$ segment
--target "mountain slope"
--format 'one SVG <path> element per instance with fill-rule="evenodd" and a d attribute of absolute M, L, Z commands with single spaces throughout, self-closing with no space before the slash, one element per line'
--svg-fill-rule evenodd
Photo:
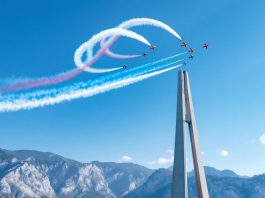
<path fill-rule="evenodd" d="M 95 161 L 90 163 L 82 163 L 48 152 L 43 152 L 22 150 L 18 151 L 11 151 L 0 149 L 0 198 L 70 198 L 74 197 L 87 198 L 162 198 L 170 198 L 172 168 L 166 169 L 159 169 L 154 171 L 136 164 L 128 163 L 99 162 Z M 238 175 L 232 171 L 228 170 L 221 171 L 211 167 L 205 167 L 210 197 L 219 198 L 265 198 L 265 175 L 261 175 L 252 177 L 243 177 Z M 194 173 L 193 171 L 188 174 L 189 198 L 196 198 L 196 191 Z"/>
<path fill-rule="evenodd" d="M 207 166 L 204 167 L 205 171 L 205 174 L 209 176 L 224 177 L 242 177 L 244 176 L 240 176 L 234 172 L 230 170 L 218 170 L 215 168 Z M 194 170 L 192 170 L 192 171 L 188 173 L 188 177 L 194 177 L 195 175 Z"/>
<path fill-rule="evenodd" d="M 99 162 L 92 162 L 92 164 L 94 164 L 103 170 L 103 173 L 109 185 L 109 186 L 117 197 L 122 197 L 131 191 L 135 190 L 138 186 L 142 185 L 146 180 L 152 173 L 153 171 L 145 167 L 130 163 L 119 163 L 119 164 L 111 162 L 107 162 L 103 163 Z"/>
<path fill-rule="evenodd" d="M 220 171 L 210 167 L 206 167 L 205 170 L 210 197 L 219 198 L 265 198 L 265 175 L 255 176 L 251 178 L 242 177 L 238 175 L 231 171 Z M 172 170 L 168 169 L 159 169 L 151 175 L 148 179 L 144 184 L 134 191 L 125 196 L 127 198 L 170 198 L 172 173 Z M 190 198 L 196 198 L 196 190 L 194 173 L 190 171 L 188 179 L 188 192 Z M 159 177 L 156 176 L 159 175 Z"/>
<path fill-rule="evenodd" d="M 104 163 L 98 162 L 86 163 L 82 163 L 62 157 L 53 153 L 23 150 L 19 151 L 9 151 L 0 149 L 0 197 L 59 197 L 87 197 L 108 198 L 121 197 L 134 190 L 138 187 L 151 175 L 153 171 L 142 166 L 129 163 Z"/>

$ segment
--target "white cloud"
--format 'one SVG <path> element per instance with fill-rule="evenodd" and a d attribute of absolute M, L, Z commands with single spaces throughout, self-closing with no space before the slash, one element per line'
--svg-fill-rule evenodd
<path fill-rule="evenodd" d="M 158 164 L 163 165 L 168 164 L 173 162 L 173 157 L 169 158 L 159 158 L 157 162 Z"/>
<path fill-rule="evenodd" d="M 230 154 L 229 153 L 228 151 L 223 149 L 223 150 L 220 151 L 220 155 L 224 157 L 226 157 Z"/>
<path fill-rule="evenodd" d="M 173 149 L 170 149 L 166 150 L 166 153 L 174 153 L 174 150 Z"/>
<path fill-rule="evenodd" d="M 265 134 L 263 134 L 260 138 L 260 142 L 264 145 L 265 145 Z"/>
<path fill-rule="evenodd" d="M 131 156 L 126 155 L 122 156 L 122 158 L 118 161 L 121 162 L 128 162 L 132 161 L 133 158 Z"/>
<path fill-rule="evenodd" d="M 167 165 L 171 163 L 173 163 L 174 158 L 172 157 L 168 158 L 160 157 L 162 158 L 157 159 L 159 160 L 153 161 L 148 162 L 148 164 L 153 165 Z"/>

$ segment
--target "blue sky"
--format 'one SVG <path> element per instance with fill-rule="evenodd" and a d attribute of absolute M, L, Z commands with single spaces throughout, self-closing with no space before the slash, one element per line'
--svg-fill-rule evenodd
<path fill-rule="evenodd" d="M 120 0 L 110 1 L 101 0 L 95 1 L 55 1 L 49 0 L 41 2 L 31 1 L 9 1 L 1 0 L 0 5 L 0 79 L 12 77 L 38 77 L 56 74 L 74 68 L 73 57 L 75 49 L 94 34 L 104 29 L 115 26 L 124 20 L 136 17 L 148 17 L 160 20 L 171 26 L 186 40 L 198 49 L 196 59 L 186 67 L 189 73 L 199 131 L 199 135 L 205 164 L 221 169 L 232 169 L 240 174 L 251 175 L 265 172 L 265 147 L 259 139 L 265 132 L 264 118 L 265 114 L 265 82 L 264 78 L 265 66 L 264 48 L 265 44 L 264 12 L 265 2 L 261 0 L 253 2 L 238 0 L 213 1 L 209 0 L 197 1 L 167 1 L 162 4 L 158 1 L 124 1 Z M 153 168 L 171 165 L 163 162 L 169 161 L 173 154 L 166 151 L 173 148 L 176 110 L 177 71 L 175 70 L 157 77 L 123 88 L 89 98 L 81 99 L 57 105 L 26 111 L 0 114 L 0 147 L 7 149 L 30 149 L 53 152 L 74 159 L 85 162 L 96 160 L 103 161 L 120 161 L 122 156 L 129 155 L 133 162 Z M 158 47 L 155 53 L 148 57 L 131 60 L 114 60 L 104 57 L 94 66 L 99 67 L 110 67 L 123 64 L 136 65 L 166 57 L 182 51 L 176 39 L 162 30 L 151 27 L 141 27 L 132 29 L 142 34 Z M 124 53 L 142 53 L 147 47 L 128 39 L 122 39 L 113 46 L 113 50 Z M 67 83 L 78 82 L 95 76 L 85 73 Z M 200 49 L 203 42 L 210 43 L 210 49 L 206 52 Z M 228 156 L 221 156 L 222 150 L 228 151 Z M 189 167 L 191 160 L 189 155 Z"/>

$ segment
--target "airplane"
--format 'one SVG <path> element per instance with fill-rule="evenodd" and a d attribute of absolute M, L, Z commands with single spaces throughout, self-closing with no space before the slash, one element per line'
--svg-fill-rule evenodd
<path fill-rule="evenodd" d="M 149 47 L 151 48 L 149 49 L 154 51 L 156 48 L 156 46 L 152 45 Z"/>
<path fill-rule="evenodd" d="M 208 45 L 209 46 L 206 42 L 202 47 L 206 49 L 208 49 Z"/>
<path fill-rule="evenodd" d="M 188 45 L 189 44 L 183 41 L 181 45 L 183 47 L 187 47 Z"/>
<path fill-rule="evenodd" d="M 146 55 L 147 57 L 147 52 L 146 54 L 145 52 L 141 55 L 145 57 Z"/>
<path fill-rule="evenodd" d="M 191 55 L 187 58 L 192 59 L 194 58 L 194 55 Z"/>
<path fill-rule="evenodd" d="M 129 67 L 126 65 L 121 66 L 125 69 L 127 69 Z"/>
<path fill-rule="evenodd" d="M 193 48 L 189 48 L 189 51 L 187 52 L 194 53 L 195 49 Z"/>
<path fill-rule="evenodd" d="M 187 66 L 187 62 L 183 62 L 184 67 L 186 64 Z"/>

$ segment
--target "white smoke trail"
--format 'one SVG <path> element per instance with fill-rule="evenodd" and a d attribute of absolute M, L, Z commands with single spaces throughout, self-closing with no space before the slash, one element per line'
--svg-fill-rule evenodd
<path fill-rule="evenodd" d="M 128 28 L 132 27 L 145 25 L 149 25 L 161 28 L 168 32 L 180 40 L 182 40 L 182 39 L 178 33 L 176 31 L 166 24 L 160 21 L 154 19 L 146 18 L 135 18 L 122 22 L 119 26 L 119 27 L 124 28 Z"/>
<path fill-rule="evenodd" d="M 148 25 L 157 27 L 163 29 L 171 34 L 175 37 L 180 40 L 182 40 L 182 39 L 178 33 L 176 31 L 166 24 L 160 21 L 154 19 L 146 18 L 135 18 L 123 22 L 117 27 L 121 28 L 128 29 L 133 27 L 140 26 Z M 111 51 L 109 50 L 111 49 L 107 49 L 105 52 L 105 54 L 113 58 L 115 58 L 115 57 L 120 59 L 123 58 L 133 58 L 138 56 L 140 55 L 125 55 L 117 54 Z M 105 39 L 102 39 L 101 44 L 102 48 L 105 45 L 104 42 Z M 113 37 L 109 39 L 108 40 L 107 42 L 111 41 L 116 38 Z"/>
<path fill-rule="evenodd" d="M 142 36 L 134 32 L 120 28 L 111 28 L 113 29 L 108 29 L 101 32 L 95 35 L 90 39 L 82 44 L 80 46 L 75 52 L 74 57 L 74 61 L 77 67 L 82 68 L 87 65 L 87 60 L 85 63 L 82 61 L 82 57 L 85 52 L 87 52 L 87 53 L 89 57 L 90 55 L 89 60 L 91 59 L 92 50 L 96 43 L 97 43 L 106 37 L 117 35 L 121 36 L 125 36 L 139 41 L 145 44 L 150 46 L 151 44 Z M 84 72 L 85 71 L 93 73 L 102 73 L 107 72 L 114 71 L 121 68 L 103 69 L 96 69 L 91 67 L 88 67 L 84 68 Z"/>
<path fill-rule="evenodd" d="M 23 98 L 23 97 L 19 99 L 10 101 L 0 102 L 0 111 L 3 112 L 12 111 L 16 111 L 24 109 L 31 109 L 44 106 L 57 104 L 66 101 L 70 101 L 75 99 L 88 97 L 93 96 L 97 94 L 103 93 L 111 90 L 120 88 L 149 78 L 166 72 L 172 70 L 181 66 L 182 64 L 178 65 L 172 67 L 149 73 L 137 76 L 134 76 L 126 78 L 122 78 L 115 81 L 108 82 L 104 84 L 97 86 L 89 87 L 85 89 L 82 89 L 74 90 L 56 95 L 51 95 L 48 97 L 40 98 L 42 97 L 32 99 L 28 98 Z"/>
<path fill-rule="evenodd" d="M 139 41 L 145 44 L 150 46 L 150 43 L 142 36 L 138 34 L 131 31 L 120 28 L 113 28 L 111 29 L 105 30 L 95 35 L 90 39 L 86 42 L 81 45 L 75 52 L 74 56 L 74 60 L 78 68 L 67 71 L 54 76 L 38 78 L 18 81 L 15 80 L 11 81 L 7 84 L 8 81 L 4 81 L 0 84 L 6 83 L 2 86 L 0 86 L 0 93 L 11 91 L 21 90 L 48 85 L 57 84 L 65 81 L 74 77 L 80 73 L 84 70 L 93 73 L 98 73 L 114 71 L 123 68 L 121 67 L 109 69 L 94 69 L 90 67 L 101 57 L 101 55 L 105 52 L 100 50 L 94 57 L 93 54 L 93 48 L 95 44 L 105 37 L 116 35 L 128 37 Z M 82 56 L 86 51 L 87 59 L 84 63 L 82 60 Z"/>
<path fill-rule="evenodd" d="M 113 38 L 121 36 L 126 36 L 137 40 L 146 44 L 150 46 L 150 44 L 145 38 L 140 35 L 125 29 L 127 28 L 139 25 L 151 25 L 155 26 L 160 27 L 164 29 L 178 38 L 181 39 L 177 33 L 171 28 L 167 25 L 159 21 L 153 19 L 143 18 L 136 18 L 126 21 L 120 25 L 121 27 L 106 30 L 99 33 L 95 35 L 90 39 L 79 47 L 76 51 L 74 56 L 74 60 L 78 68 L 59 73 L 59 74 L 47 77 L 35 78 L 22 79 L 16 78 L 4 79 L 2 82 L 0 78 L 0 93 L 6 92 L 15 91 L 50 85 L 54 85 L 63 82 L 72 78 L 84 71 L 95 73 L 101 73 L 113 71 L 121 69 L 123 67 L 119 67 L 107 69 L 96 69 L 91 67 L 111 45 L 106 45 L 93 56 L 93 48 L 97 42 L 101 41 L 104 38 Z M 82 56 L 86 51 L 86 60 L 82 62 Z M 119 58 L 124 58 L 124 55 Z M 136 55 L 135 57 L 140 55 Z"/>

